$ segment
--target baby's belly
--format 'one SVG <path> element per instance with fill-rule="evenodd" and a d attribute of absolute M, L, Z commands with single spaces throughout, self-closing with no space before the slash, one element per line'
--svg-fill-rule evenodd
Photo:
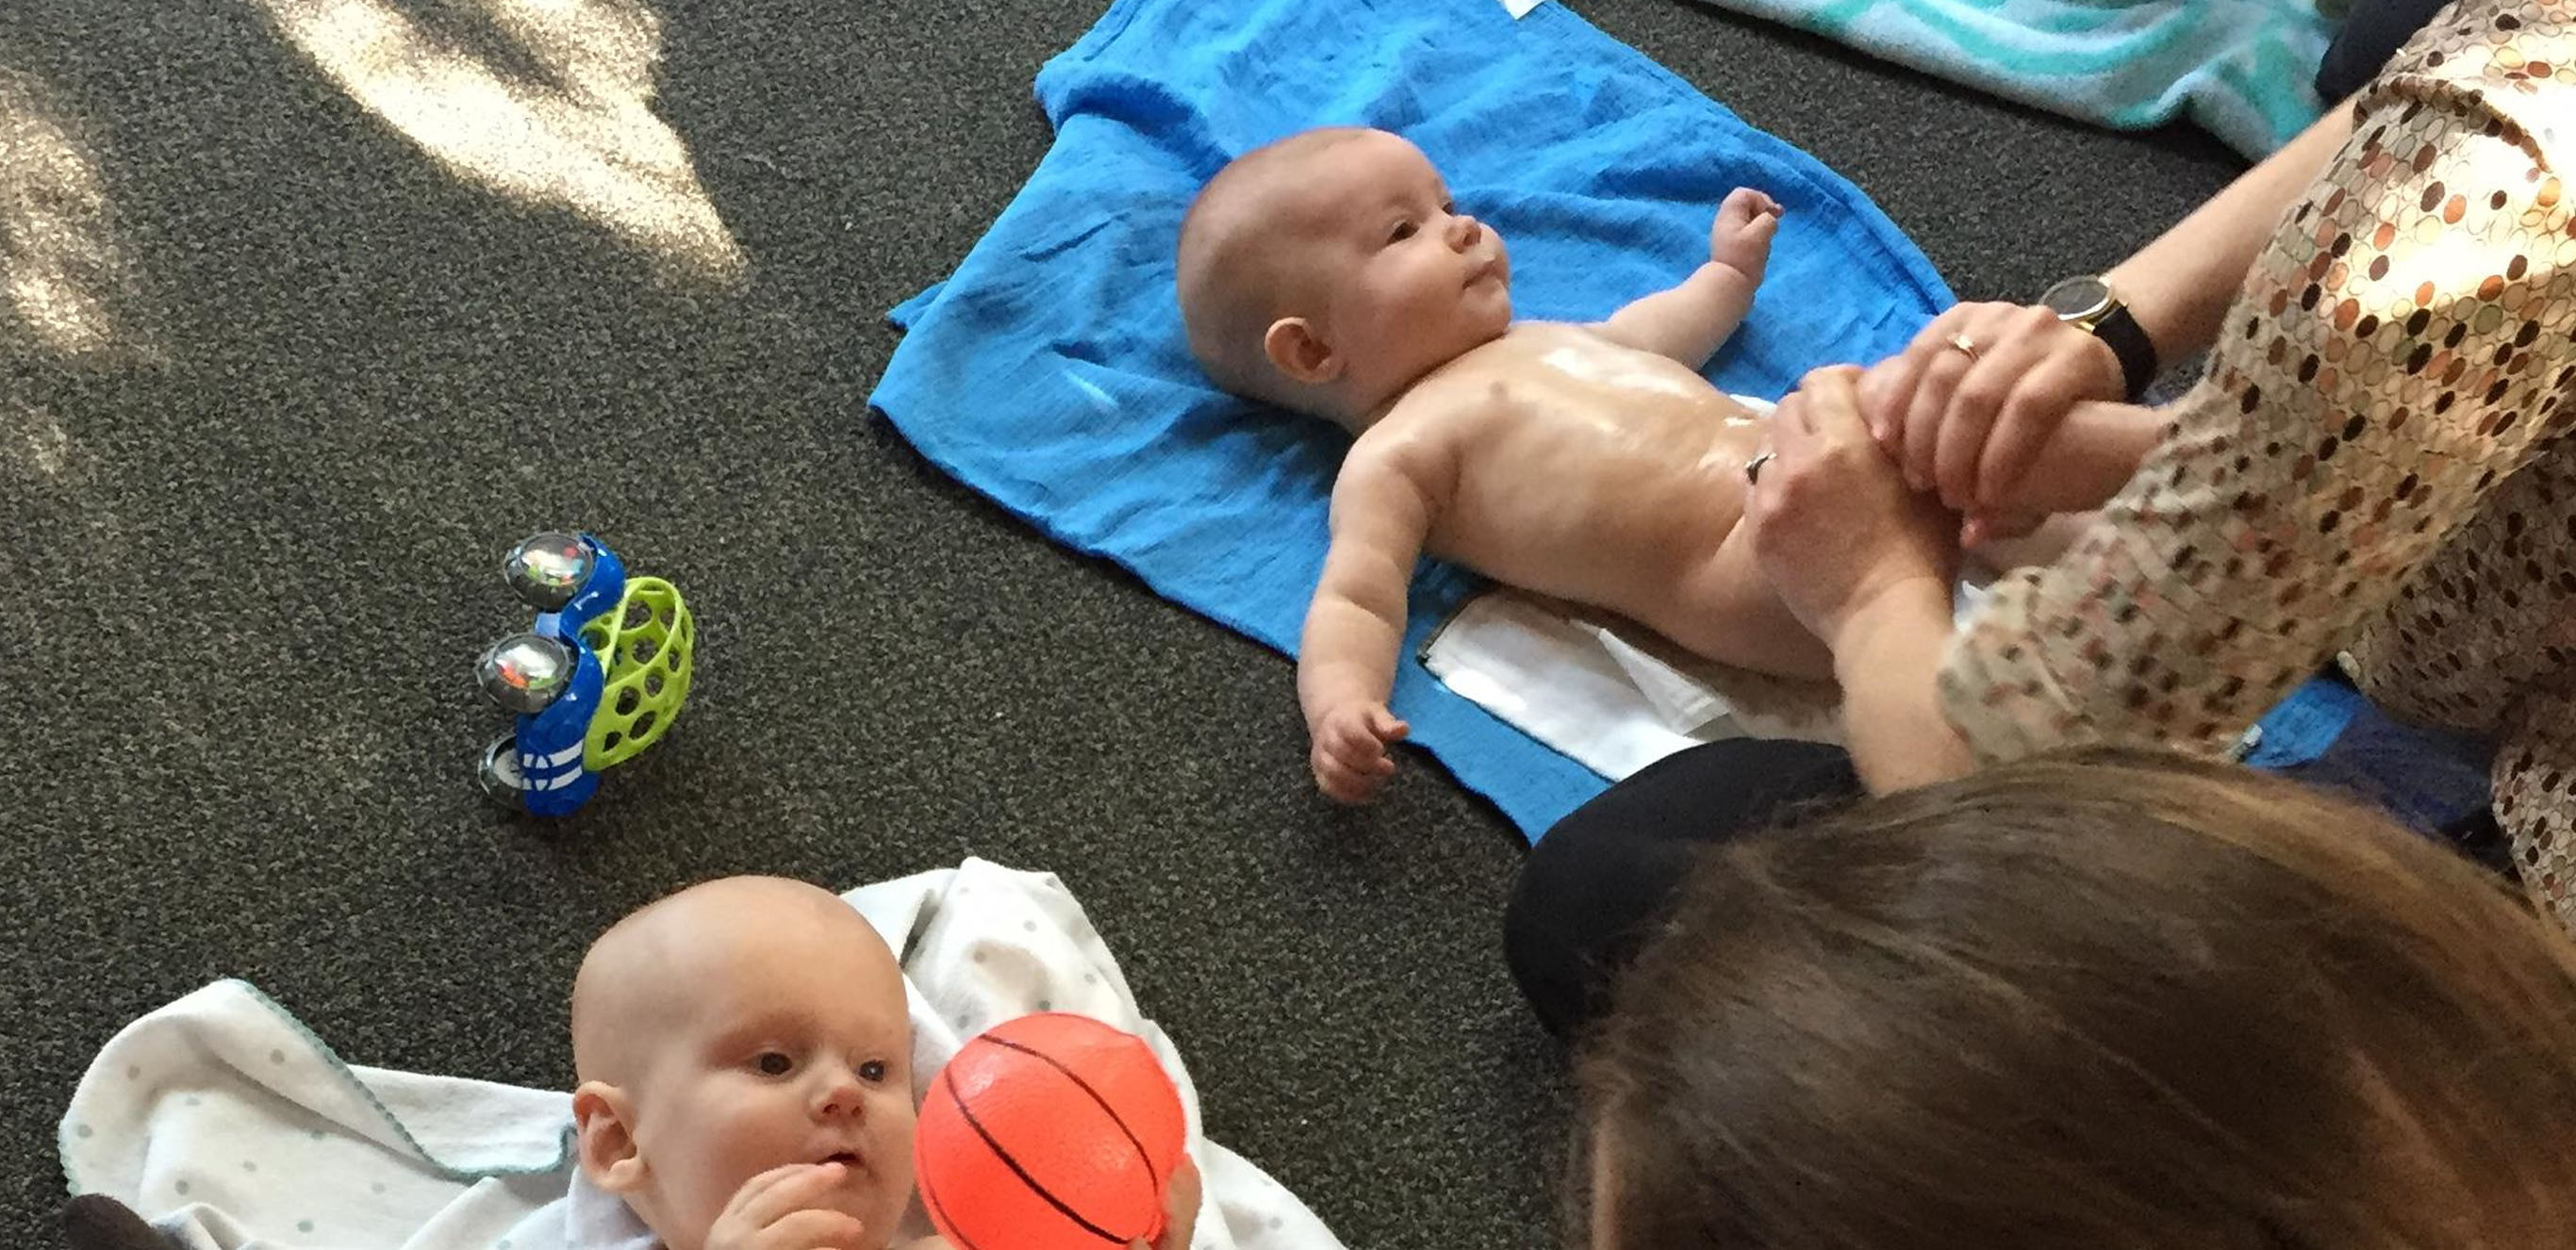
<path fill-rule="evenodd" d="M 1700 462 L 1660 466 L 1656 472 L 1590 475 L 1572 471 L 1519 482 L 1465 475 L 1449 513 L 1433 537 L 1440 553 L 1501 582 L 1647 619 L 1657 618 L 1694 573 L 1711 561 L 1742 515 L 1745 456 L 1731 448 L 1715 448 Z"/>

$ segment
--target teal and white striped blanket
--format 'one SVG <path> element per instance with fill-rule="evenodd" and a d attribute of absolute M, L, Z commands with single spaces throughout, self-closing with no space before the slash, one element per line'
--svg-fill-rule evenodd
<path fill-rule="evenodd" d="M 1808 29 L 1879 57 L 2029 105 L 2119 129 L 2145 129 L 2182 117 L 2198 124 L 2250 157 L 2266 155 L 2313 121 L 2323 109 L 2312 82 L 2337 25 L 2311 0 L 1705 0 L 1722 7 Z"/>

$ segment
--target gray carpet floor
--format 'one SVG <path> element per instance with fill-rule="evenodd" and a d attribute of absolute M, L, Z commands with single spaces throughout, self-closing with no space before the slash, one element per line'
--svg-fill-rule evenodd
<path fill-rule="evenodd" d="M 1196 1070 L 1210 1132 L 1276 1174 L 1356 1248 L 1552 1245 L 1569 1099 L 1559 1056 L 1520 1009 L 1499 960 L 1496 924 L 1524 843 L 1492 810 L 1417 757 L 1380 806 L 1347 814 L 1311 793 L 1288 662 L 1159 600 L 1113 569 L 1068 554 L 928 468 L 862 401 L 898 341 L 880 314 L 958 261 L 1047 147 L 1029 78 L 1098 14 L 1100 0 L 967 6 L 920 0 L 662 0 L 658 103 L 744 258 L 736 284 L 689 281 L 583 213 L 526 204 L 454 175 L 285 43 L 258 0 L 11 0 L 0 17 L 0 473 L 0 1042 L 0 1244 L 48 1244 L 62 1192 L 53 1127 L 88 1057 L 124 1022 L 217 976 L 258 983 L 354 1061 L 546 1087 L 568 1081 L 564 994 L 584 942 L 617 913 L 691 879 L 762 870 L 843 886 L 981 856 L 1063 875 Z M 1969 299 L 2018 296 L 2126 253 L 2222 184 L 2241 163 L 2193 131 L 2117 137 L 1951 88 L 1791 32 L 1670 0 L 1575 0 L 1581 13 L 1872 192 Z M 677 731 L 576 820 L 539 826 L 486 804 L 470 764 L 501 722 L 468 681 L 475 651 L 526 618 L 493 577 L 498 554 L 527 531 L 566 524 L 607 534 L 640 570 L 676 580 L 702 619 L 700 684 Z M 407 0 L 390 11 L 526 85 L 564 84 L 493 19 L 494 0 Z"/>

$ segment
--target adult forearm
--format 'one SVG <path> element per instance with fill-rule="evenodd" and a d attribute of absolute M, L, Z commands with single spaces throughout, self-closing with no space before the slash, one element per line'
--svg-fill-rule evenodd
<path fill-rule="evenodd" d="M 1888 588 L 1860 608 L 1835 632 L 1834 649 L 1837 676 L 1844 694 L 1843 720 L 1847 743 L 1862 781 L 1872 793 L 1889 793 L 1964 775 L 1974 768 L 1974 755 L 1940 709 L 1937 676 L 1952 635 L 1951 590 L 1945 583 L 1925 577 Z"/>
<path fill-rule="evenodd" d="M 2295 139 L 2246 172 L 2224 190 L 2106 275 L 2165 362 L 2171 363 L 2209 346 L 2219 330 L 2219 323 L 2261 248 L 2272 238 L 2284 210 L 2299 198 L 2352 133 L 2352 110 L 2348 101 L 2337 104 Z"/>

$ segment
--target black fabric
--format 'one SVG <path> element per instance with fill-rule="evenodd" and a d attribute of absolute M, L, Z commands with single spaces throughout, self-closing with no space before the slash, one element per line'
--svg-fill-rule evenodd
<path fill-rule="evenodd" d="M 2359 0 L 2323 57 L 2315 83 L 2319 96 L 2331 105 L 2358 90 L 2378 73 L 2398 48 L 2423 28 L 2447 0 Z"/>
<path fill-rule="evenodd" d="M 1536 845 L 1517 879 L 1505 918 L 1505 954 L 1516 983 L 1540 1021 L 1561 1040 L 1571 1041 L 1600 1014 L 1616 976 L 1631 958 L 1703 847 L 1769 826 L 1786 810 L 1809 802 L 1856 797 L 1863 789 L 1845 751 L 1813 743 L 1744 739 L 1705 744 L 1670 756 L 1618 783 L 1559 822 Z"/>

